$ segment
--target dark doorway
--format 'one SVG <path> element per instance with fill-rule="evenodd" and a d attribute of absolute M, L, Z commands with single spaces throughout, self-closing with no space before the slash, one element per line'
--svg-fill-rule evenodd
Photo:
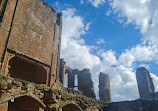
<path fill-rule="evenodd" d="M 13 101 L 10 101 L 8 104 L 8 111 L 39 111 L 40 107 L 40 104 L 34 99 L 30 97 L 26 96 L 18 98 Z"/>
<path fill-rule="evenodd" d="M 13 58 L 9 61 L 10 68 L 9 69 L 9 73 L 10 77 L 16 78 L 32 82 L 39 84 L 46 84 L 47 72 L 45 68 L 40 65 L 36 64 L 21 58 L 15 57 Z"/>
<path fill-rule="evenodd" d="M 62 108 L 62 111 L 82 111 L 78 108 L 80 107 L 78 107 L 74 104 L 69 104 L 65 106 Z"/>

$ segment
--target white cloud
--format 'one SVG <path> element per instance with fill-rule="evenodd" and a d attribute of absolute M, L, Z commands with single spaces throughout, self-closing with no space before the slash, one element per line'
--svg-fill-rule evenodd
<path fill-rule="evenodd" d="M 113 10 L 119 17 L 123 17 L 127 20 L 123 22 L 127 23 L 125 24 L 134 23 L 137 29 L 138 26 L 141 31 L 143 37 L 142 39 L 142 43 L 138 44 L 138 45 L 133 47 L 133 48 L 127 50 L 119 57 L 119 61 L 126 64 L 123 65 L 130 66 L 136 61 L 151 61 L 155 60 L 158 61 L 158 31 L 157 33 L 158 25 L 158 20 L 157 22 L 158 16 L 158 7 L 156 7 L 158 4 L 155 0 L 114 0 L 111 3 Z"/>
<path fill-rule="evenodd" d="M 115 55 L 115 52 L 111 50 L 107 51 L 102 50 L 100 53 L 102 60 L 97 56 L 93 54 L 90 53 L 91 49 L 91 47 L 86 45 L 81 37 L 81 35 L 86 34 L 86 30 L 87 31 L 85 22 L 83 18 L 79 16 L 75 15 L 75 9 L 69 9 L 62 11 L 63 15 L 63 24 L 62 39 L 61 54 L 62 58 L 64 58 L 68 66 L 72 68 L 77 68 L 79 69 L 88 68 L 91 70 L 92 76 L 93 82 L 94 80 L 95 93 L 98 94 L 99 73 L 101 72 L 108 73 L 111 79 L 111 83 L 112 95 L 113 101 L 124 100 L 133 99 L 138 98 L 138 91 L 136 85 L 135 75 L 133 69 L 125 66 L 124 65 L 124 64 L 118 61 Z M 99 98 L 98 96 L 97 94 L 97 98 Z M 124 61 L 125 62 L 128 60 Z"/>
<path fill-rule="evenodd" d="M 102 62 L 104 65 L 105 66 L 110 66 L 118 64 L 117 63 L 116 57 L 115 56 L 115 52 L 114 52 L 110 50 L 111 51 L 103 52 L 101 55 L 102 59 L 103 58 Z"/>
<path fill-rule="evenodd" d="M 92 4 L 93 6 L 97 8 L 98 7 L 100 6 L 98 5 L 103 5 L 105 2 L 105 0 L 89 0 Z"/>
<path fill-rule="evenodd" d="M 140 26 L 142 33 L 143 33 L 147 32 L 149 24 L 149 20 L 151 19 L 150 17 L 150 13 L 148 7 L 149 0 L 138 0 L 140 1 L 136 0 L 113 0 L 112 4 L 112 8 L 113 8 L 115 12 L 119 12 L 119 16 L 122 17 L 126 17 L 127 19 L 127 23 L 132 23 L 133 21 L 136 25 Z"/>
<path fill-rule="evenodd" d="M 80 3 L 83 4 L 84 2 L 84 0 L 81 0 Z"/>
<path fill-rule="evenodd" d="M 87 31 L 88 31 L 91 24 L 92 23 L 87 23 L 85 28 L 86 30 Z"/>
<path fill-rule="evenodd" d="M 116 53 L 112 50 L 106 51 L 103 49 L 99 49 L 101 50 L 96 52 L 98 52 L 98 56 L 91 54 L 91 46 L 87 46 L 81 36 L 87 32 L 89 28 L 89 23 L 85 23 L 84 18 L 75 14 L 76 10 L 74 9 L 68 9 L 63 11 L 63 25 L 62 40 L 61 55 L 65 60 L 70 67 L 81 69 L 86 68 L 90 68 L 92 73 L 92 77 L 94 81 L 95 92 L 98 93 L 98 77 L 100 72 L 108 73 L 110 77 L 111 83 L 112 96 L 112 100 L 115 101 L 134 99 L 138 98 L 139 96 L 135 75 L 134 67 L 134 63 L 138 61 L 138 62 L 145 61 L 153 61 L 158 62 L 158 30 L 157 32 L 158 26 L 158 3 L 154 0 L 112 0 L 111 5 L 114 12 L 120 17 L 126 18 L 126 21 L 123 21 L 127 24 L 131 23 L 140 29 L 143 37 L 141 43 L 135 46 L 130 49 L 125 50 L 120 56 L 116 57 Z M 158 76 L 151 74 L 155 85 L 156 91 L 158 91 Z M 106 2 L 104 0 L 94 1 L 90 0 L 91 3 L 96 7 Z M 97 57 L 100 56 L 101 58 Z"/>
<path fill-rule="evenodd" d="M 155 85 L 156 84 L 158 84 L 158 76 L 157 76 L 154 74 L 150 73 L 151 76 L 153 80 L 155 86 L 155 92 L 158 92 L 158 85 Z"/>
<path fill-rule="evenodd" d="M 137 61 L 141 62 L 142 61 L 155 61 L 156 64 L 158 60 L 158 30 L 157 32 L 158 26 L 158 3 L 156 0 L 114 0 L 110 3 L 112 7 L 114 12 L 121 18 L 126 18 L 126 22 L 125 20 L 123 21 L 127 24 L 131 23 L 135 25 L 136 29 L 137 27 L 139 28 L 141 32 L 143 37 L 142 39 L 142 43 L 139 44 L 130 49 L 128 49 L 123 53 L 120 56 L 118 62 L 119 63 L 127 67 L 131 67 L 132 68 L 133 63 Z M 158 85 L 157 87 L 158 80 L 156 75 L 152 74 L 153 79 L 155 84 L 156 90 L 157 92 L 158 90 Z M 144 65 L 148 68 L 150 66 L 148 65 Z"/>
<path fill-rule="evenodd" d="M 145 67 L 148 71 L 150 69 L 150 65 L 148 64 L 140 64 L 139 67 Z"/>
<path fill-rule="evenodd" d="M 105 40 L 102 38 L 100 38 L 95 42 L 99 45 L 105 43 Z"/>
<path fill-rule="evenodd" d="M 158 16 L 158 2 L 155 0 L 122 0 L 113 0 L 113 2 L 111 2 L 111 5 L 114 11 L 114 12 L 118 13 L 119 17 L 125 17 L 127 19 L 126 23 L 134 23 L 141 31 L 144 37 L 143 40 L 149 43 L 150 44 L 154 45 L 154 44 L 158 43 L 158 34 L 157 30 L 158 26 L 158 20 L 157 22 Z"/>
<path fill-rule="evenodd" d="M 92 54 L 90 54 L 90 50 L 89 47 L 84 44 L 84 41 L 80 36 L 86 33 L 90 24 L 88 22 L 87 24 L 89 25 L 86 25 L 83 23 L 84 21 L 82 17 L 75 15 L 75 9 L 68 9 L 63 11 L 62 10 L 63 16 L 63 22 L 62 39 L 61 54 L 62 58 L 64 58 L 67 63 L 67 65 L 71 66 L 73 68 L 83 69 L 84 68 L 91 68 L 94 66 L 92 65 L 98 64 L 100 63 L 100 59 L 96 56 Z"/>

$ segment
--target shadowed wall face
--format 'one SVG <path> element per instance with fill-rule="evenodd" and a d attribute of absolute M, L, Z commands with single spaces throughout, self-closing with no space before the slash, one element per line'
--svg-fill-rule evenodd
<path fill-rule="evenodd" d="M 111 102 L 111 93 L 110 84 L 110 80 L 108 74 L 100 73 L 99 78 L 99 94 L 100 100 L 107 102 Z"/>
<path fill-rule="evenodd" d="M 94 92 L 94 87 L 93 82 L 91 76 L 91 74 L 89 69 L 83 69 L 83 70 L 78 72 L 78 89 L 82 91 L 84 95 L 85 95 L 89 97 L 96 98 L 96 96 Z"/>
<path fill-rule="evenodd" d="M 65 63 L 64 59 L 60 59 L 60 66 L 59 75 L 59 79 L 62 84 L 63 88 L 64 87 L 65 79 Z"/>
<path fill-rule="evenodd" d="M 138 68 L 136 72 L 136 76 L 138 87 L 140 98 L 144 98 L 149 99 L 153 98 L 154 90 L 155 89 L 153 83 L 153 82 L 148 70 L 146 68 L 142 67 L 140 68 Z"/>
<path fill-rule="evenodd" d="M 30 97 L 24 96 L 25 97 L 21 97 L 14 100 L 14 102 L 9 102 L 8 107 L 8 111 L 39 111 L 40 107 L 40 104 L 35 100 Z"/>
<path fill-rule="evenodd" d="M 103 107 L 103 111 L 158 111 L 158 100 L 151 100 L 140 99 L 136 100 L 130 101 L 114 102 L 110 103 L 106 106 Z"/>
<path fill-rule="evenodd" d="M 69 74 L 68 75 L 68 88 L 74 88 L 74 86 L 75 80 L 74 82 L 75 78 L 73 72 L 72 74 L 72 69 L 71 68 L 67 68 L 65 73 Z"/>
<path fill-rule="evenodd" d="M 56 83 L 59 78 L 60 57 L 61 35 L 61 21 L 62 15 L 54 10 L 53 7 L 49 6 L 47 3 L 42 0 L 0 0 L 0 39 L 0 67 L 2 72 L 7 75 L 8 71 L 7 73 L 5 72 L 9 62 L 7 55 L 9 53 L 10 53 L 16 56 L 16 55 L 20 55 L 23 57 L 28 58 L 34 62 L 40 63 L 41 64 L 45 67 L 46 66 L 51 71 L 47 71 L 47 75 L 49 75 L 48 79 L 48 84 L 52 85 Z M 30 70 L 34 70 L 36 68 L 29 68 Z M 41 69 L 41 70 L 37 70 L 40 72 L 44 69 Z M 43 83 L 43 79 L 41 83 L 42 85 Z M 35 72 L 37 71 L 31 71 L 33 72 L 31 73 Z M 44 78 L 45 80 L 45 75 Z"/>
<path fill-rule="evenodd" d="M 20 58 L 14 57 L 15 58 L 11 59 L 9 65 L 10 65 L 9 74 L 10 77 L 16 78 L 32 82 L 39 84 L 46 84 L 47 74 L 47 72 L 43 67 L 36 64 L 34 64 L 25 60 Z"/>
<path fill-rule="evenodd" d="M 69 104 L 65 106 L 62 108 L 62 111 L 81 111 L 76 105 L 72 104 Z"/>

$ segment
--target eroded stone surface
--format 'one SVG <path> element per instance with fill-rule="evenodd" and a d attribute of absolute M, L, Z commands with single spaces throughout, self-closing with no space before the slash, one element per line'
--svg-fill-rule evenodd
<path fill-rule="evenodd" d="M 59 76 L 60 82 L 61 82 L 63 87 L 64 87 L 65 79 L 65 69 L 66 67 L 64 59 L 60 59 L 60 69 Z"/>
<path fill-rule="evenodd" d="M 56 108 L 54 109 L 59 109 L 66 105 L 74 103 L 72 104 L 76 105 L 75 104 L 80 107 L 84 109 L 84 110 L 88 109 L 92 109 L 91 111 L 94 109 L 99 108 L 104 105 L 107 105 L 104 103 L 91 98 L 89 98 L 83 95 L 84 94 L 80 91 L 76 91 L 72 89 L 65 89 L 67 88 L 61 89 L 55 89 L 48 87 L 44 85 L 41 85 L 18 79 L 2 76 L 0 74 L 0 107 L 4 107 L 8 104 L 3 104 L 13 99 L 16 101 L 20 101 L 27 100 L 23 102 L 32 101 L 37 101 L 37 107 L 33 107 L 36 108 L 41 108 L 46 110 L 51 109 L 49 110 Z M 28 109 L 25 111 L 35 111 L 33 110 L 28 110 Z M 28 103 L 28 107 L 30 108 L 31 104 L 29 105 Z M 15 104 L 14 108 L 17 108 Z M 19 111 L 21 110 L 19 109 L 18 109 Z M 31 102 L 34 103 L 36 102 Z M 11 104 L 10 102 L 9 104 Z M 15 103 L 16 105 L 16 102 Z M 19 104 L 20 106 L 20 103 Z"/>
<path fill-rule="evenodd" d="M 137 99 L 139 100 L 130 101 L 116 102 L 110 103 L 102 109 L 105 111 L 158 111 L 158 100 L 153 100 L 155 99 L 151 100 L 143 99 Z"/>
<path fill-rule="evenodd" d="M 111 94 L 110 83 L 110 79 L 108 75 L 109 74 L 100 73 L 99 78 L 99 94 L 100 100 L 107 102 L 111 102 Z"/>
<path fill-rule="evenodd" d="M 94 87 L 90 71 L 89 69 L 84 69 L 81 71 L 77 69 L 72 69 L 69 67 L 67 67 L 65 73 L 68 73 L 68 86 L 69 88 L 73 88 L 77 87 L 78 89 L 79 90 L 83 92 L 83 94 L 87 96 L 88 97 L 96 98 L 96 96 L 94 92 Z M 77 76 L 78 80 L 78 86 L 75 86 L 75 78 L 76 80 L 75 76 Z"/>
<path fill-rule="evenodd" d="M 60 63 L 59 58 L 60 60 L 61 34 L 61 22 L 62 14 L 57 12 L 50 6 L 45 2 L 42 0 L 2 0 L 0 4 L 0 59 L 0 68 L 3 73 L 8 76 L 10 76 L 11 70 L 13 65 L 12 64 L 12 60 L 15 57 L 21 58 L 26 60 L 30 63 L 37 64 L 45 68 L 46 72 L 45 76 L 43 77 L 47 79 L 42 83 L 41 84 L 53 85 L 56 84 L 59 80 L 59 73 Z M 44 73 L 39 70 L 35 72 L 40 73 Z"/>
<path fill-rule="evenodd" d="M 146 68 L 142 67 L 140 68 L 138 68 L 136 72 L 136 76 L 138 87 L 140 98 L 152 99 L 154 94 L 154 87 L 153 82 L 148 70 Z"/>
<path fill-rule="evenodd" d="M 90 70 L 88 69 L 84 69 L 78 73 L 78 89 L 82 91 L 84 95 L 85 95 L 89 97 L 96 98 L 96 96 L 94 92 L 94 87 L 93 82 L 91 76 Z"/>

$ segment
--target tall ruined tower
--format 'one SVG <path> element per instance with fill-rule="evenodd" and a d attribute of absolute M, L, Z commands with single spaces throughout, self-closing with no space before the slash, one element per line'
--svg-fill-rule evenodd
<path fill-rule="evenodd" d="M 52 85 L 57 83 L 59 80 L 60 55 L 61 31 L 61 13 L 56 12 L 52 7 L 42 0 L 0 0 L 0 70 L 5 76 L 9 76 L 15 78 L 21 79 L 40 84 Z"/>
<path fill-rule="evenodd" d="M 140 98 L 144 98 L 149 99 L 153 98 L 154 91 L 154 87 L 153 82 L 148 70 L 144 67 L 139 67 L 141 68 L 138 68 L 136 72 L 136 76 L 138 87 Z"/>
<path fill-rule="evenodd" d="M 99 76 L 99 94 L 100 100 L 107 102 L 111 102 L 111 95 L 110 84 L 110 80 L 108 74 L 105 74 L 101 72 Z"/>
<path fill-rule="evenodd" d="M 88 69 L 83 69 L 83 70 L 79 72 L 78 77 L 78 89 L 82 91 L 84 95 L 88 96 L 89 97 L 95 98 L 96 96 L 94 92 L 94 87 L 93 82 L 91 76 L 90 70 Z"/>
<path fill-rule="evenodd" d="M 62 15 L 56 11 L 50 6 L 42 0 L 0 0 L 0 71 L 4 76 L 21 79 L 26 81 L 44 85 L 49 86 L 57 86 L 59 82 L 60 55 L 61 39 Z M 33 99 L 28 96 L 23 97 L 14 99 L 14 102 L 9 101 L 4 105 L 6 110 L 0 109 L 2 111 L 42 111 L 44 110 L 40 110 L 40 105 Z"/>

